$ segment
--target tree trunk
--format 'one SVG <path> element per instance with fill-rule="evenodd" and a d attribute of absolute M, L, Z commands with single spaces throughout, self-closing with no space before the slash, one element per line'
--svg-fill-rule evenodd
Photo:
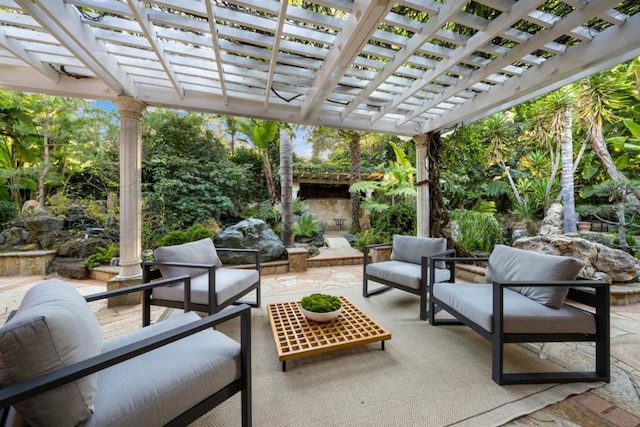
<path fill-rule="evenodd" d="M 350 153 L 350 186 L 360 181 L 361 177 L 361 159 L 360 144 L 361 136 L 358 132 L 353 132 L 349 143 Z M 350 210 L 352 226 L 351 227 L 351 232 L 355 233 L 361 231 L 360 218 L 360 193 L 350 193 Z"/>
<path fill-rule="evenodd" d="M 272 200 L 276 200 L 278 198 L 273 178 L 273 175 L 269 158 L 269 154 L 267 150 L 262 150 L 262 154 L 263 166 L 265 171 L 265 175 L 267 187 L 269 195 Z"/>
<path fill-rule="evenodd" d="M 447 247 L 456 249 L 456 256 L 467 257 L 475 256 L 462 246 L 457 243 L 445 230 L 450 218 L 449 214 L 445 207 L 440 186 L 440 170 L 439 168 L 441 160 L 442 144 L 439 133 L 428 133 L 427 150 L 429 172 L 428 175 L 429 179 L 430 217 L 431 220 L 430 227 L 432 237 L 444 237 L 447 241 Z"/>
<path fill-rule="evenodd" d="M 618 170 L 607 147 L 606 142 L 603 135 L 601 126 L 593 124 L 592 125 L 589 130 L 587 137 L 597 157 L 598 157 L 610 178 L 615 180 L 628 182 L 628 178 Z M 633 193 L 628 193 L 627 197 L 628 201 L 637 201 L 640 197 L 640 188 L 631 187 Z"/>
<path fill-rule="evenodd" d="M 38 176 L 38 204 L 40 209 L 44 209 L 45 201 L 45 182 L 49 169 L 50 152 L 49 147 L 49 140 L 48 136 L 49 130 L 49 112 L 47 107 L 45 105 L 45 116 L 43 138 L 43 166 L 41 171 Z"/>
<path fill-rule="evenodd" d="M 564 212 L 564 233 L 573 233 L 577 232 L 577 221 L 575 209 L 574 181 L 573 178 L 573 155 L 572 132 L 572 110 L 566 105 L 562 111 L 562 133 L 561 142 L 562 164 L 562 173 L 561 177 L 562 193 Z"/>
<path fill-rule="evenodd" d="M 292 170 L 293 145 L 289 134 L 286 129 L 280 129 L 280 173 L 281 183 L 282 227 L 281 236 L 284 243 L 285 247 L 293 247 L 294 240 L 293 231 L 293 215 L 292 180 L 293 173 Z"/>

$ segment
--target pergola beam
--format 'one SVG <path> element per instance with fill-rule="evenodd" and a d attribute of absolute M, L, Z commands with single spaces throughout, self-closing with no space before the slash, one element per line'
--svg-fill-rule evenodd
<path fill-rule="evenodd" d="M 475 121 L 571 83 L 620 63 L 640 56 L 640 14 L 627 19 L 625 25 L 610 27 L 591 40 L 568 49 L 564 55 L 551 58 L 538 67 L 525 71 L 521 79 L 513 79 L 508 81 L 500 88 L 479 95 L 471 101 L 438 118 L 425 122 L 422 128 L 422 133 L 446 130 L 467 123 Z M 582 70 L 576 73 L 576 69 Z"/>
<path fill-rule="evenodd" d="M 219 80 L 223 99 L 225 106 L 228 102 L 228 97 L 221 55 L 220 43 L 219 43 L 217 26 L 213 0 L 205 0 L 207 15 L 211 36 L 211 40 L 213 47 Z"/>
<path fill-rule="evenodd" d="M 23 9 L 63 45 L 77 58 L 102 80 L 116 94 L 124 94 L 135 97 L 137 93 L 132 80 L 107 51 L 104 45 L 98 41 L 90 28 L 80 22 L 77 13 L 73 10 L 73 6 L 68 5 L 61 0 L 15 0 Z"/>
<path fill-rule="evenodd" d="M 398 124 L 403 124 L 413 119 L 452 96 L 476 83 L 481 81 L 496 73 L 500 72 L 503 68 L 517 61 L 523 56 L 546 45 L 561 36 L 571 32 L 572 29 L 583 23 L 586 16 L 598 11 L 604 11 L 612 7 L 616 2 L 616 0 L 600 0 L 592 3 L 580 10 L 575 10 L 558 22 L 551 28 L 543 32 L 538 33 L 530 38 L 528 42 L 519 45 L 511 49 L 501 58 L 492 62 L 486 67 L 477 70 L 472 74 L 471 78 L 462 80 L 455 86 L 451 86 L 438 96 L 425 103 L 419 108 L 399 120 Z M 519 77 L 520 85 L 525 84 L 522 77 Z M 489 92 L 495 96 L 495 90 L 493 89 Z"/>
<path fill-rule="evenodd" d="M 21 44 L 7 36 L 5 30 L 0 29 L 0 46 L 2 46 L 18 58 L 22 60 L 51 80 L 52 82 L 57 83 L 60 81 L 60 74 L 49 65 L 44 63 L 32 54 L 27 51 Z"/>
<path fill-rule="evenodd" d="M 164 50 L 163 44 L 158 40 L 158 36 L 153 23 L 149 20 L 147 12 L 144 5 L 138 0 L 129 0 L 128 3 L 145 36 L 149 42 L 153 50 L 176 91 L 180 98 L 184 98 L 185 91 L 176 74 Z"/>
<path fill-rule="evenodd" d="M 281 1 L 278 13 L 277 24 L 274 33 L 274 39 L 271 59 L 269 65 L 268 75 L 265 90 L 264 109 L 267 110 L 269 106 L 269 99 L 277 63 L 277 59 L 280 47 L 280 43 L 282 36 L 282 32 L 286 16 L 288 1 Z"/>
<path fill-rule="evenodd" d="M 393 5 L 393 1 L 383 0 L 355 0 L 353 7 L 335 40 L 310 88 L 302 105 L 300 116 L 305 119 L 323 103 L 328 95 L 369 40 L 376 28 Z"/>

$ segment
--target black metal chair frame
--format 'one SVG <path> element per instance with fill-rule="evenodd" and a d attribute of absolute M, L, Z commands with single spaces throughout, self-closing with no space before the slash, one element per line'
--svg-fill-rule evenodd
<path fill-rule="evenodd" d="M 152 296 L 152 288 L 143 293 L 143 325 L 146 326 L 150 323 L 150 311 L 152 305 L 174 308 L 183 308 L 187 311 L 192 310 L 212 314 L 216 313 L 232 304 L 246 304 L 252 307 L 259 307 L 261 303 L 261 293 L 260 289 L 261 279 L 261 269 L 259 251 L 254 249 L 215 248 L 217 252 L 242 252 L 254 254 L 255 260 L 253 264 L 258 272 L 258 280 L 248 288 L 231 299 L 221 304 L 218 304 L 216 292 L 216 281 L 215 274 L 216 266 L 207 264 L 195 264 L 176 262 L 145 261 L 142 263 L 143 275 L 143 283 L 151 283 L 155 280 L 163 278 L 157 266 L 162 265 L 176 267 L 199 268 L 207 271 L 209 281 L 208 304 L 200 304 L 191 302 L 191 289 L 190 282 L 185 282 L 184 291 L 184 302 L 154 298 Z M 239 299 L 254 290 L 256 291 L 256 297 L 255 301 L 245 301 Z"/>
<path fill-rule="evenodd" d="M 191 408 L 168 423 L 167 426 L 184 426 L 194 421 L 237 393 L 241 392 L 242 427 L 252 426 L 251 336 L 251 317 L 249 305 L 241 305 L 193 322 L 99 355 L 74 364 L 28 381 L 0 389 L 0 408 L 3 412 L 0 425 L 4 425 L 7 408 L 16 403 L 33 397 L 107 368 L 186 337 L 207 329 L 236 317 L 240 317 L 241 377 L 201 402 L 195 402 Z M 86 296 L 85 299 L 90 302 L 140 291 L 145 292 L 159 286 L 165 286 L 190 280 L 188 275 L 174 278 Z"/>
<path fill-rule="evenodd" d="M 610 381 L 610 295 L 608 283 L 583 279 L 572 281 L 534 282 L 492 282 L 493 304 L 493 333 L 489 332 L 472 321 L 447 304 L 438 299 L 430 292 L 429 299 L 429 323 L 434 326 L 443 325 L 466 325 L 492 343 L 492 379 L 500 385 L 517 384 L 552 383 Z M 514 286 L 536 287 L 553 286 L 566 286 L 570 288 L 567 300 L 590 307 L 595 317 L 596 332 L 592 334 L 566 333 L 553 333 L 543 334 L 505 333 L 503 313 L 504 301 L 504 288 Z M 543 343 L 545 342 L 593 342 L 595 346 L 595 370 L 574 372 L 528 373 L 505 373 L 503 368 L 504 356 L 504 343 Z M 444 261 L 450 264 L 452 273 L 455 273 L 455 262 L 466 262 L 487 261 L 489 258 L 432 258 L 429 262 Z M 436 319 L 435 314 L 442 308 L 456 319 Z M 588 311 L 578 305 L 577 308 Z"/>
<path fill-rule="evenodd" d="M 363 252 L 363 297 L 367 297 L 387 291 L 393 288 L 399 289 L 420 296 L 420 320 L 428 320 L 428 290 L 429 284 L 435 280 L 435 271 L 433 268 L 429 269 L 429 260 L 434 257 L 446 257 L 455 254 L 455 250 L 451 249 L 440 253 L 435 254 L 429 257 L 423 256 L 421 262 L 421 274 L 420 287 L 416 289 L 394 282 L 373 276 L 368 275 L 366 271 L 367 265 L 371 264 L 369 261 L 369 250 L 373 248 L 392 247 L 392 243 L 383 243 L 379 244 L 374 244 L 365 246 Z M 368 287 L 368 281 L 379 283 L 384 285 L 370 291 Z M 453 280 L 453 272 L 450 268 L 451 274 L 451 280 Z"/>

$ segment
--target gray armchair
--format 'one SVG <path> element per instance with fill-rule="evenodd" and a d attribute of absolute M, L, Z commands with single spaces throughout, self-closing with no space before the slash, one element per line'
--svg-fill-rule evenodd
<path fill-rule="evenodd" d="M 27 292 L 19 307 L 0 329 L 0 417 L 2 425 L 14 425 L 25 420 L 31 425 L 61 426 L 150 425 L 187 425 L 237 393 L 241 393 L 242 426 L 251 426 L 251 320 L 249 307 L 245 305 L 203 318 L 191 311 L 102 342 L 100 325 L 87 302 L 170 285 L 170 280 L 161 281 L 83 297 L 69 284 L 59 280 L 47 280 L 36 285 Z M 240 319 L 240 343 L 213 329 L 216 325 L 233 318 Z M 190 280 L 184 276 L 176 280 Z"/>
<path fill-rule="evenodd" d="M 434 238 L 394 235 L 392 244 L 391 260 L 382 262 L 370 263 L 369 252 L 372 248 L 390 245 L 388 244 L 378 244 L 366 246 L 364 250 L 363 271 L 363 296 L 366 297 L 395 288 L 420 296 L 420 319 L 427 320 L 428 288 L 432 283 L 450 281 L 454 278 L 453 273 L 448 268 L 445 262 L 441 261 L 435 264 L 434 268 L 429 268 L 429 258 L 434 257 L 452 256 L 456 251 L 446 249 L 446 238 Z M 369 281 L 376 282 L 383 285 L 369 291 Z"/>
<path fill-rule="evenodd" d="M 253 307 L 259 307 L 261 298 L 260 289 L 260 266 L 259 251 L 251 249 L 216 248 L 210 238 L 200 240 L 179 245 L 160 247 L 154 251 L 155 260 L 143 262 L 143 282 L 148 283 L 160 278 L 166 279 L 186 275 L 191 277 L 190 283 L 182 281 L 172 286 L 157 288 L 143 295 L 143 314 L 146 326 L 150 320 L 150 306 L 154 305 L 175 308 L 182 308 L 186 311 L 191 310 L 213 314 L 232 304 L 245 303 Z M 217 253 L 224 251 L 247 252 L 254 255 L 256 261 L 248 268 L 223 268 Z M 241 298 L 255 289 L 256 296 L 254 301 L 242 301 Z"/>

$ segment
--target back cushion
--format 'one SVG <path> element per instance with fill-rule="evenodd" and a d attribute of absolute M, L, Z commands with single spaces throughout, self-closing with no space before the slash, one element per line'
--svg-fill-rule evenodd
<path fill-rule="evenodd" d="M 16 314 L 0 328 L 0 386 L 5 387 L 28 380 L 100 354 L 101 342 L 101 334 L 100 327 L 95 316 L 82 296 L 68 283 L 58 280 L 47 280 L 36 285 L 27 292 Z M 31 399 L 16 404 L 15 408 L 33 426 L 69 426 L 76 425 L 90 417 L 94 410 L 93 401 L 96 390 L 97 374 L 93 374 Z"/>
<path fill-rule="evenodd" d="M 395 234 L 393 236 L 391 260 L 408 262 L 416 264 L 421 264 L 422 256 L 429 256 L 446 251 L 446 246 L 447 242 L 445 238 L 431 238 L 411 236 L 404 236 Z M 445 263 L 439 262 L 437 268 L 443 268 Z"/>
<path fill-rule="evenodd" d="M 162 262 L 175 262 L 206 265 L 214 265 L 219 268 L 222 264 L 218 256 L 213 242 L 211 238 L 207 238 L 178 245 L 159 247 L 154 252 L 155 260 Z M 160 265 L 159 268 L 163 278 L 169 278 L 184 275 L 194 277 L 208 273 L 206 269 L 165 266 Z"/>
<path fill-rule="evenodd" d="M 501 245 L 496 245 L 489 258 L 485 277 L 487 282 L 531 281 L 536 282 L 574 280 L 584 266 L 580 260 L 570 257 L 543 254 Z M 569 288 L 565 287 L 554 286 L 552 287 L 512 287 L 512 289 L 542 304 L 555 308 L 561 308 L 568 293 Z"/>

